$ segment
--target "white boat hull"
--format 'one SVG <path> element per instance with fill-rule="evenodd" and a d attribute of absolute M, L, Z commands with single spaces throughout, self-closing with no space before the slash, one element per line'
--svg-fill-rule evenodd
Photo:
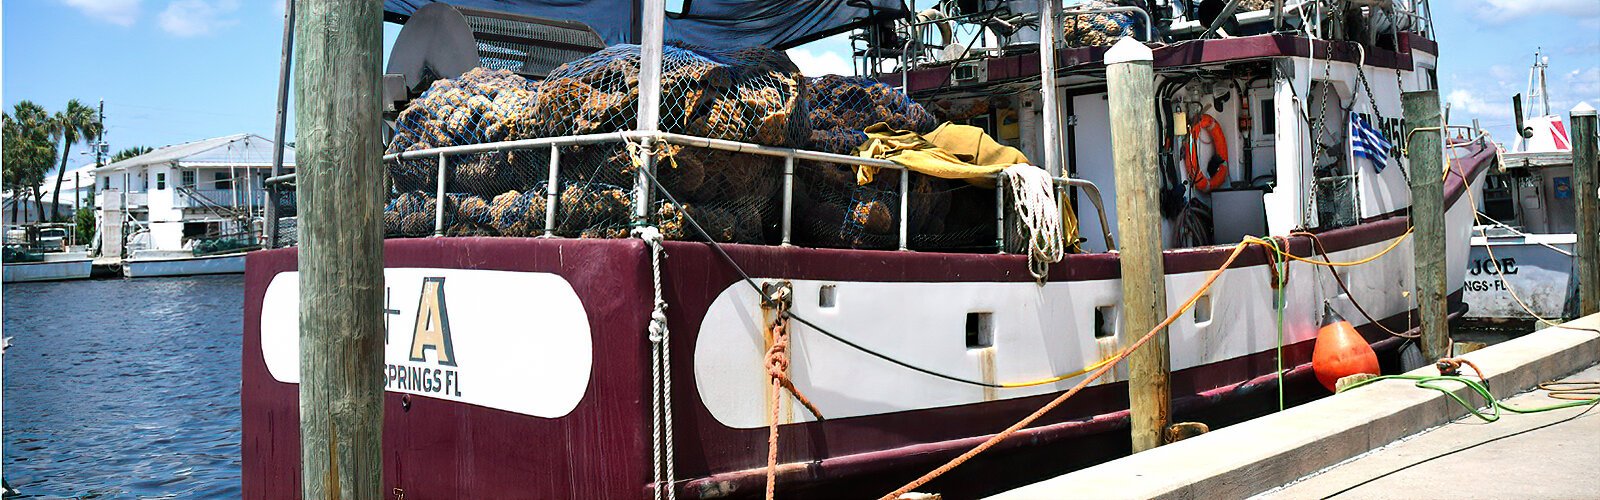
<path fill-rule="evenodd" d="M 124 261 L 123 268 L 126 276 L 132 278 L 218 274 L 243 274 L 245 266 L 245 253 L 224 255 L 195 257 L 152 259 L 132 259 Z"/>
<path fill-rule="evenodd" d="M 1491 237 L 1476 236 L 1472 238 L 1463 298 L 1469 306 L 1464 318 L 1483 321 L 1553 319 L 1566 317 L 1576 289 L 1572 279 L 1574 261 L 1572 256 L 1576 239 L 1575 234 L 1532 234 L 1523 236 Z"/>
<path fill-rule="evenodd" d="M 92 260 L 85 258 L 68 260 L 37 262 L 13 263 L 7 263 L 3 265 L 3 283 L 9 283 L 85 279 L 90 277 L 92 269 Z"/>

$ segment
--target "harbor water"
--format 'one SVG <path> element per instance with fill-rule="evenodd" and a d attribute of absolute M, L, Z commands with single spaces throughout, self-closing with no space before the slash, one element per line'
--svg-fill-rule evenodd
<path fill-rule="evenodd" d="M 184 278 L 80 281 L 4 285 L 3 294 L 3 335 L 11 337 L 13 345 L 4 355 L 4 478 L 9 485 L 30 498 L 238 498 L 240 492 L 240 359 L 243 276 L 226 275 Z"/>

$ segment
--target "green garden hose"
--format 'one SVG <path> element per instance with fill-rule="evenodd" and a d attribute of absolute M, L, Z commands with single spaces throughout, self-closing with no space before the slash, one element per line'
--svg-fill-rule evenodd
<path fill-rule="evenodd" d="M 1582 395 L 1599 394 L 1600 382 L 1578 381 L 1564 381 L 1541 383 L 1538 388 L 1550 391 L 1550 398 L 1571 400 L 1567 402 L 1532 408 L 1522 408 L 1506 404 L 1494 398 L 1484 381 L 1472 378 L 1460 376 L 1389 375 L 1375 377 L 1352 384 L 1338 391 L 1341 393 L 1382 380 L 1394 379 L 1415 381 L 1415 386 L 1440 391 L 1464 407 L 1473 415 L 1486 422 L 1495 422 L 1501 417 L 1500 410 L 1523 414 L 1536 413 L 1572 407 L 1593 405 L 1600 400 L 1600 396 L 1583 398 Z M 1482 408 L 1475 406 L 1449 388 L 1438 384 L 1441 382 L 1456 382 L 1470 388 L 1488 403 Z M 1490 410 L 1485 413 L 1482 409 Z"/>

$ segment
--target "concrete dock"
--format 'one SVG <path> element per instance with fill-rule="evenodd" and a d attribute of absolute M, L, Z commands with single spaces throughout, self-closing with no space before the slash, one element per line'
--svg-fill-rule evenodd
<path fill-rule="evenodd" d="M 1550 498 L 1571 499 L 1600 497 L 1600 482 L 1596 481 L 1594 466 L 1600 465 L 1600 409 L 1590 406 L 1527 414 L 1506 413 L 1502 419 L 1491 424 L 1469 416 L 1390 445 L 1277 490 L 1267 492 L 1262 498 L 1281 499 L 1320 498 L 1400 499 L 1465 497 L 1474 498 Z M 1549 397 L 1547 391 L 1537 390 L 1508 399 L 1506 403 L 1517 407 L 1532 408 L 1563 402 Z M 1593 366 L 1563 380 L 1600 381 L 1600 367 Z"/>
<path fill-rule="evenodd" d="M 1278 498 L 1321 498 L 1433 455 L 1519 432 L 1578 414 L 1583 407 L 1527 415 L 1506 413 L 1497 423 L 1483 424 L 1442 392 L 1415 387 L 1410 380 L 1385 380 L 1294 408 L 996 495 L 1000 499 L 1109 498 L 1161 498 L 1194 499 L 1265 497 Z M 1531 430 L 1393 474 L 1338 496 L 1342 498 L 1425 498 L 1428 493 L 1475 498 L 1600 498 L 1592 468 L 1600 459 L 1600 408 L 1575 420 Z M 1540 392 L 1525 393 L 1541 382 L 1560 379 L 1600 380 L 1600 314 L 1552 327 L 1464 355 L 1483 369 L 1495 397 L 1522 408 L 1559 403 Z M 1431 365 L 1410 373 L 1418 375 L 1438 375 Z M 1479 400 L 1464 387 L 1455 393 L 1471 401 Z"/>

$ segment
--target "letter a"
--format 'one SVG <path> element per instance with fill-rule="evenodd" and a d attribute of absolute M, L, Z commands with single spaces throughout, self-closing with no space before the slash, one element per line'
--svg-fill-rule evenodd
<path fill-rule="evenodd" d="M 448 316 L 443 288 L 444 277 L 424 278 L 414 329 L 413 340 L 409 357 L 411 361 L 425 362 L 424 351 L 428 349 L 434 349 L 439 364 L 447 366 L 455 366 Z"/>

